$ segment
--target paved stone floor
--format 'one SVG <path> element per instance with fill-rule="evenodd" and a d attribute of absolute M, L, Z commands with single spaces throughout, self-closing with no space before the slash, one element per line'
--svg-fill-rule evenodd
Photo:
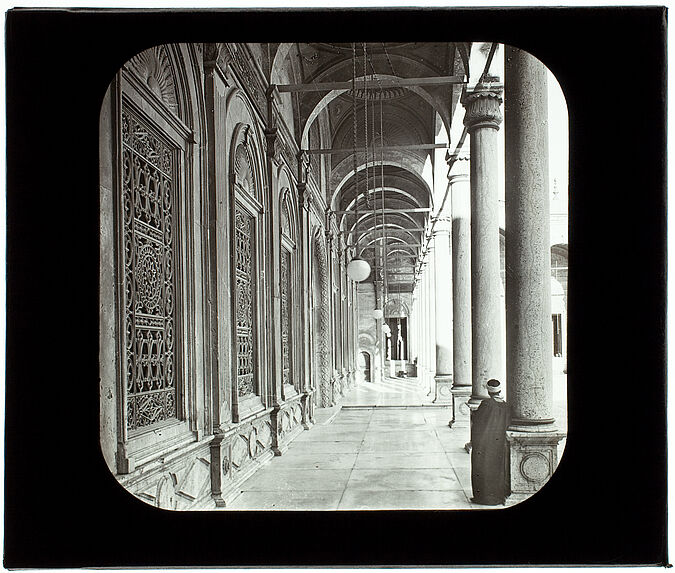
<path fill-rule="evenodd" d="M 469 427 L 449 427 L 450 408 L 428 404 L 428 398 L 415 379 L 386 379 L 383 384 L 362 383 L 348 395 L 342 407 L 317 411 L 317 424 L 310 430 L 302 433 L 282 456 L 276 457 L 241 485 L 241 494 L 230 504 L 229 509 L 248 510 L 363 510 L 412 509 L 494 509 L 471 503 L 470 456 L 463 447 L 469 439 Z M 517 503 L 523 498 L 510 497 L 507 506 Z"/>

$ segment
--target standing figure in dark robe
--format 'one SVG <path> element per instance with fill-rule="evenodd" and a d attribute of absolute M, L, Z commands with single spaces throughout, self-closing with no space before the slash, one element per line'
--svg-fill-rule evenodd
<path fill-rule="evenodd" d="M 498 380 L 490 379 L 487 384 L 489 398 L 482 401 L 479 407 L 473 414 L 471 429 L 471 472 L 473 495 L 471 502 L 486 505 L 497 505 L 505 503 L 505 497 L 510 495 L 510 487 L 507 483 L 507 475 L 506 466 L 508 459 L 506 452 L 506 430 L 510 423 L 510 413 L 508 405 L 501 397 L 501 384 Z"/>

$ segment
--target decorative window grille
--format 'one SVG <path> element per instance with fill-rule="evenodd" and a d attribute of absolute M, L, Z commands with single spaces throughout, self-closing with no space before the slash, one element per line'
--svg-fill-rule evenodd
<path fill-rule="evenodd" d="M 169 145 L 160 135 L 159 130 L 124 106 L 122 113 L 123 186 L 121 203 L 123 227 L 125 348 L 123 360 L 126 368 L 126 423 L 128 430 L 136 430 L 177 417 L 177 404 L 175 350 L 176 294 L 174 222 L 177 218 L 174 207 L 176 174 L 175 167 L 177 148 Z"/>
<path fill-rule="evenodd" d="M 292 372 L 291 343 L 291 327 L 290 304 L 291 282 L 291 255 L 286 249 L 282 249 L 281 254 L 281 330 L 282 356 L 282 378 L 283 384 L 293 384 Z"/>
<path fill-rule="evenodd" d="M 235 207 L 235 245 L 236 319 L 237 363 L 237 392 L 240 397 L 256 393 L 255 376 L 255 344 L 256 332 L 254 312 L 254 299 L 256 290 L 255 277 L 255 262 L 254 258 L 255 248 L 255 220 L 236 202 Z"/>

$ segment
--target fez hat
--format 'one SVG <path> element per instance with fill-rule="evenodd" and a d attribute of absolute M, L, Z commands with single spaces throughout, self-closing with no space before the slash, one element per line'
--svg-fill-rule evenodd
<path fill-rule="evenodd" d="M 487 391 L 490 393 L 496 393 L 501 391 L 502 390 L 502 386 L 500 382 L 496 379 L 492 379 L 487 382 Z"/>

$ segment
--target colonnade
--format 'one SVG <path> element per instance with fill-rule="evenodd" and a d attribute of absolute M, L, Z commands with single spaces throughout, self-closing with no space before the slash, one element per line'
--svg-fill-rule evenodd
<path fill-rule="evenodd" d="M 469 428 L 470 415 L 487 396 L 486 382 L 493 377 L 506 382 L 506 396 L 513 418 L 507 434 L 510 447 L 511 489 L 516 493 L 532 493 L 546 482 L 557 466 L 557 443 L 565 436 L 556 429 L 552 411 L 552 326 L 551 317 L 548 166 L 547 71 L 541 62 L 519 49 L 506 47 L 504 86 L 489 75 L 461 98 L 465 109 L 464 122 L 469 136 L 470 160 L 460 154 L 449 159 L 450 212 L 437 215 L 425 263 L 416 284 L 413 309 L 418 361 L 418 375 L 434 394 L 435 403 L 453 403 L 451 425 L 454 429 Z M 505 147 L 506 319 L 506 341 L 502 340 L 502 296 L 500 272 L 498 169 L 498 132 L 502 123 L 501 105 L 504 101 Z M 502 362 L 504 343 L 506 347 L 506 373 Z"/>

